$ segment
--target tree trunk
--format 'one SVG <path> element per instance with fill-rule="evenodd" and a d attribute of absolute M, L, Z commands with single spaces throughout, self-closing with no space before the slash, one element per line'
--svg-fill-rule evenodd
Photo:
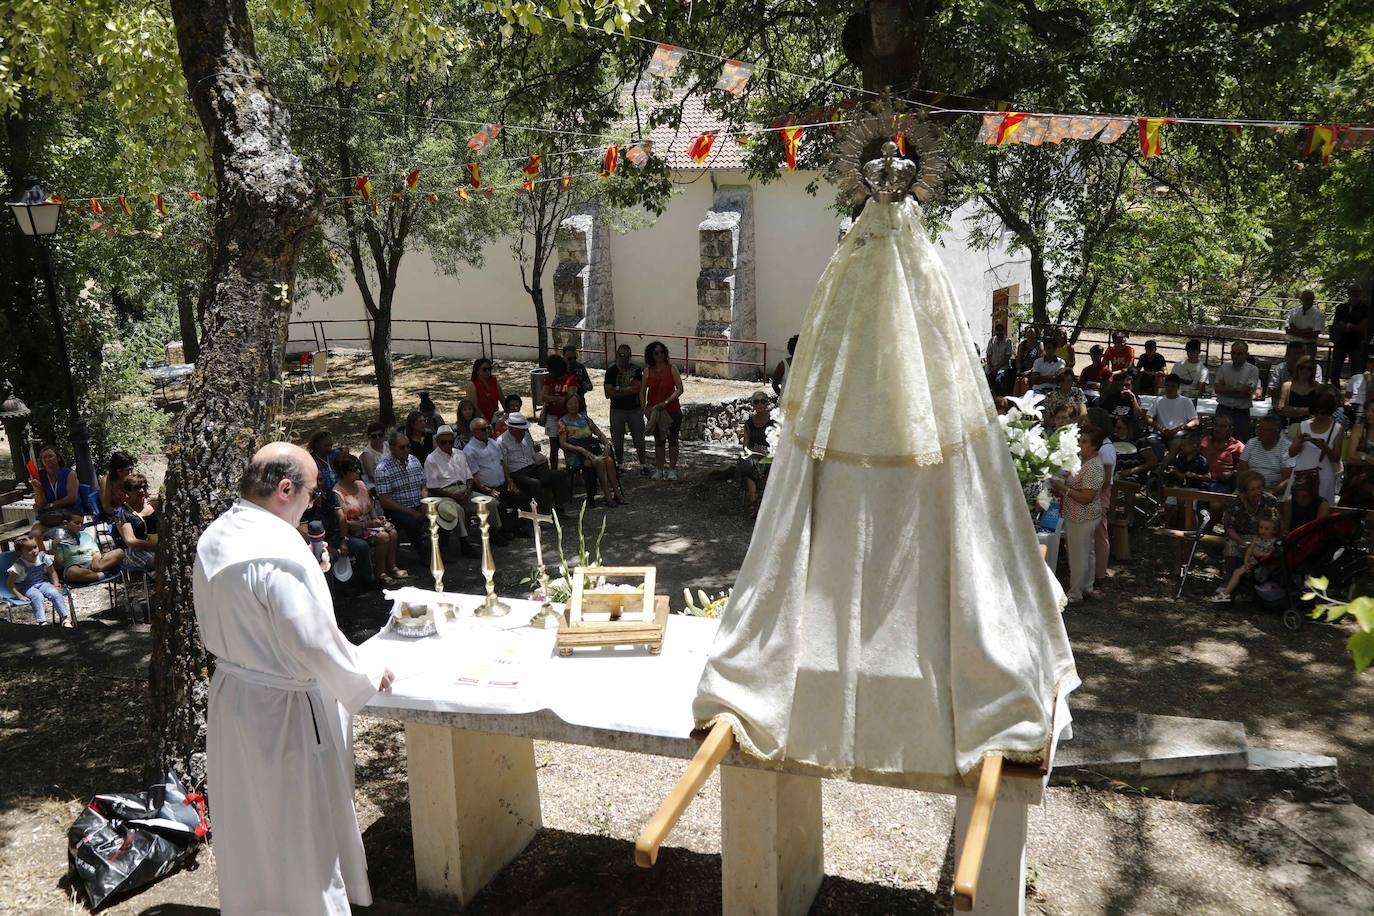
<path fill-rule="evenodd" d="M 235 501 L 239 476 L 256 449 L 264 444 L 280 394 L 280 373 L 299 254 L 309 232 L 319 221 L 320 196 L 290 146 L 288 115 L 271 94 L 258 65 L 246 0 L 171 0 L 182 67 L 196 111 L 209 140 L 217 182 L 214 240 L 209 279 L 201 293 L 205 338 L 186 407 L 177 422 L 169 451 L 158 563 L 158 596 L 153 615 L 150 679 L 154 767 L 171 767 L 195 786 L 205 775 L 205 710 L 211 661 L 201 642 L 194 614 L 192 586 L 196 541 L 207 525 Z"/>
<path fill-rule="evenodd" d="M 392 325 L 395 279 L 388 280 L 382 277 L 379 304 L 373 314 L 373 330 L 371 346 L 377 392 L 380 421 L 390 427 L 397 425 L 393 393 Z"/>
<path fill-rule="evenodd" d="M 179 284 L 177 304 L 180 334 L 182 339 L 184 360 L 193 364 L 199 362 L 199 343 L 197 338 L 195 291 L 193 283 L 188 279 Z"/>
<path fill-rule="evenodd" d="M 1032 295 L 1032 319 L 1035 324 L 1044 326 L 1049 324 L 1048 307 L 1048 282 L 1043 251 L 1035 247 L 1027 247 L 1030 258 L 1030 264 Z"/>
<path fill-rule="evenodd" d="M 533 279 L 532 285 L 527 288 L 533 304 L 535 313 L 537 330 L 538 360 L 539 364 L 543 365 L 547 359 L 549 348 L 549 329 L 541 278 L 537 273 Z"/>

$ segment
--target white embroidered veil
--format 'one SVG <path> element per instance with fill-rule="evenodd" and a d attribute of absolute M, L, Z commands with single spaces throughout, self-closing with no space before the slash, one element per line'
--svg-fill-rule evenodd
<path fill-rule="evenodd" d="M 699 727 L 728 720 L 742 749 L 768 760 L 792 760 L 840 775 L 854 771 L 971 777 L 986 752 L 1001 751 L 1009 760 L 1039 761 L 1051 739 L 1057 702 L 1079 683 L 1060 614 L 1065 595 L 1046 567 L 962 311 L 926 231 L 908 179 L 899 193 L 874 197 L 836 250 L 808 307 L 781 408 L 783 429 L 753 538 L 699 684 L 693 711 Z"/>

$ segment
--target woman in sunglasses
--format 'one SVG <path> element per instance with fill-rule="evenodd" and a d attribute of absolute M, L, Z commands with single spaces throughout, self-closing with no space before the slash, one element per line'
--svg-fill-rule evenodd
<path fill-rule="evenodd" d="M 503 394 L 499 383 L 496 378 L 492 361 L 483 357 L 474 361 L 470 380 L 466 387 L 466 399 L 472 402 L 482 417 L 492 423 L 503 402 Z"/>
<path fill-rule="evenodd" d="M 757 516 L 771 461 L 771 446 L 767 435 L 774 424 L 771 415 L 771 400 L 765 392 L 757 391 L 751 398 L 752 415 L 743 423 L 739 434 L 744 453 L 736 462 L 736 481 L 743 489 L 752 516 Z"/>
<path fill-rule="evenodd" d="M 116 539 L 125 551 L 123 567 L 150 574 L 154 567 L 156 553 L 158 520 L 156 507 L 149 498 L 149 485 L 145 476 L 134 471 L 125 478 L 123 485 L 126 496 L 125 502 L 117 511 L 115 522 Z"/>

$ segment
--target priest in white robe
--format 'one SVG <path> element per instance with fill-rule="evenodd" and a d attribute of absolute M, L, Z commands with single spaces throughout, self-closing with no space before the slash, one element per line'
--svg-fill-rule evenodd
<path fill-rule="evenodd" d="M 371 903 L 364 850 L 354 808 L 351 718 L 378 690 L 389 687 L 393 674 L 382 666 L 366 664 L 336 625 L 331 597 L 320 565 L 296 528 L 318 484 L 318 471 L 306 451 L 286 443 L 271 443 L 255 454 L 240 483 L 241 500 L 208 527 L 198 542 L 194 578 L 194 602 L 203 642 L 216 659 L 208 710 L 209 797 L 222 912 L 226 914 L 333 914 Z"/>

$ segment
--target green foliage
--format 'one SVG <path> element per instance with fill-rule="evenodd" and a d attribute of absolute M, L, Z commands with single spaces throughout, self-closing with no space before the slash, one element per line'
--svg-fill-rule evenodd
<path fill-rule="evenodd" d="M 1303 600 L 1323 602 L 1316 605 L 1310 615 L 1315 619 L 1325 618 L 1328 622 L 1338 620 L 1347 615 L 1352 615 L 1359 629 L 1347 639 L 1347 648 L 1353 660 L 1356 673 L 1362 672 L 1374 663 L 1374 597 L 1358 596 L 1347 602 L 1332 598 L 1327 592 L 1329 581 L 1326 577 L 1310 577 L 1306 583 L 1309 591 L 1303 595 Z"/>

